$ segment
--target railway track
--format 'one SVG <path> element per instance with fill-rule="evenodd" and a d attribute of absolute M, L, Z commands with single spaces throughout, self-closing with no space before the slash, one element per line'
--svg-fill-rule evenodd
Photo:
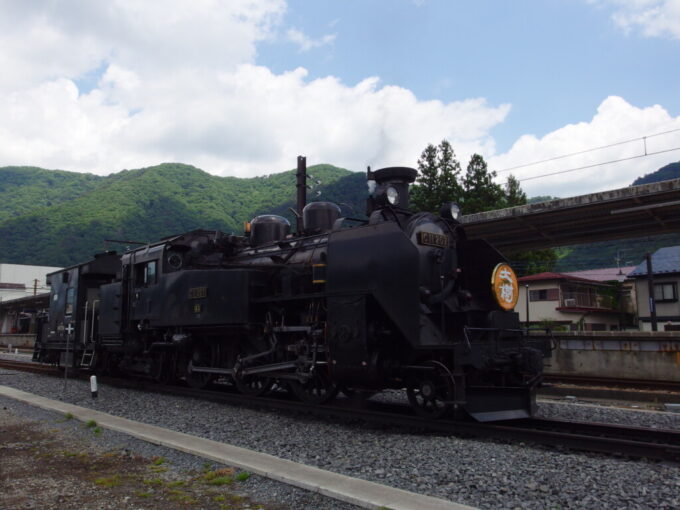
<path fill-rule="evenodd" d="M 599 377 L 568 375 L 552 375 L 544 374 L 544 380 L 548 383 L 565 384 L 569 384 L 581 386 L 594 386 L 621 389 L 644 390 L 663 391 L 680 392 L 680 382 L 676 381 L 663 381 Z"/>
<path fill-rule="evenodd" d="M 20 361 L 16 360 L 0 359 L 0 368 L 28 372 L 46 374 L 57 374 L 64 373 L 52 365 L 46 365 L 35 363 L 28 361 Z"/>
<path fill-rule="evenodd" d="M 430 433 L 490 439 L 528 442 L 542 445 L 635 458 L 644 458 L 680 462 L 680 431 L 587 422 L 535 418 L 489 423 L 481 423 L 458 420 L 430 420 L 413 415 L 409 406 L 404 404 L 346 398 L 337 400 L 328 405 L 316 406 L 293 400 L 283 390 L 270 396 L 255 398 L 231 391 L 225 391 L 226 385 L 214 385 L 209 389 L 199 390 L 181 386 L 171 386 L 140 380 L 103 378 L 102 381 L 115 386 L 208 400 L 221 403 L 261 409 L 275 409 L 287 412 L 335 419 L 343 421 L 368 423 L 383 428 L 399 428 Z M 0 367 L 42 373 L 62 374 L 53 367 L 27 362 L 0 360 Z"/>

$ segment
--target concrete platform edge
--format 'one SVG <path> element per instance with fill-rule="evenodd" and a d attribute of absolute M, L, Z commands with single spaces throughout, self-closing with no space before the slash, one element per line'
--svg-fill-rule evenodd
<path fill-rule="evenodd" d="M 0 395 L 48 410 L 64 414 L 70 413 L 77 419 L 84 422 L 95 420 L 100 427 L 123 433 L 145 441 L 174 449 L 241 469 L 291 485 L 365 508 L 374 509 L 384 507 L 395 510 L 477 510 L 472 507 L 410 492 L 328 471 L 238 447 L 130 420 L 91 409 L 50 399 L 5 386 L 0 386 Z"/>

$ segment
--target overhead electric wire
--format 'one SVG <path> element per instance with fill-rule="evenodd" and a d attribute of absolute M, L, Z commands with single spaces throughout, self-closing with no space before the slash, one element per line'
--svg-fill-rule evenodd
<path fill-rule="evenodd" d="M 671 133 L 680 131 L 680 128 L 670 130 L 654 134 L 609 144 L 576 152 L 558 156 L 530 163 L 519 165 L 501 170 L 496 171 L 497 174 L 503 173 L 517 169 L 544 163 L 582 154 L 629 143 L 637 141 L 644 141 L 649 138 L 660 136 Z"/>
<path fill-rule="evenodd" d="M 518 179 L 519 182 L 522 182 L 545 177 L 567 173 L 575 171 L 607 165 L 654 155 L 680 150 L 680 147 L 672 148 L 654 152 L 647 152 L 647 153 L 605 162 L 582 166 L 575 168 L 548 173 L 535 176 Z"/>

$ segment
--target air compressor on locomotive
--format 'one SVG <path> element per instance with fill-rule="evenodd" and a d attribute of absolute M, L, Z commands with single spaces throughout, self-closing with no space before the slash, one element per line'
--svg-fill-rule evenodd
<path fill-rule="evenodd" d="M 453 409 L 484 421 L 532 416 L 535 410 L 535 390 L 541 382 L 544 356 L 550 354 L 546 341 L 527 338 L 513 309 L 518 297 L 517 278 L 505 258 L 483 240 L 468 240 L 458 218 L 458 205 L 444 204 L 439 215 L 408 210 L 409 188 L 418 174 L 414 169 L 396 166 L 367 173 L 370 193 L 366 221 L 342 217 L 340 207 L 327 201 L 306 204 L 305 159 L 298 157 L 298 225 L 294 235 L 287 219 L 272 214 L 255 217 L 243 237 L 215 231 L 196 230 L 119 254 L 107 252 L 89 261 L 49 275 L 52 284 L 50 315 L 37 340 L 34 359 L 71 367 L 139 375 L 169 382 L 181 380 L 200 388 L 217 379 L 231 381 L 241 393 L 257 396 L 277 388 L 286 388 L 301 400 L 317 404 L 328 402 L 341 390 L 345 392 L 406 388 L 409 402 L 418 414 L 437 418 Z"/>

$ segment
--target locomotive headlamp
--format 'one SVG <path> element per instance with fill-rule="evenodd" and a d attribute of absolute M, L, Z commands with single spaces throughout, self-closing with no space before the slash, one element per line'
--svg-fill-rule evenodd
<path fill-rule="evenodd" d="M 386 190 L 386 193 L 388 201 L 391 205 L 397 205 L 399 202 L 399 194 L 396 188 L 392 186 L 388 186 Z"/>
<path fill-rule="evenodd" d="M 440 210 L 440 215 L 445 218 L 458 222 L 460 221 L 460 206 L 455 202 L 449 202 L 444 204 L 443 204 Z"/>

